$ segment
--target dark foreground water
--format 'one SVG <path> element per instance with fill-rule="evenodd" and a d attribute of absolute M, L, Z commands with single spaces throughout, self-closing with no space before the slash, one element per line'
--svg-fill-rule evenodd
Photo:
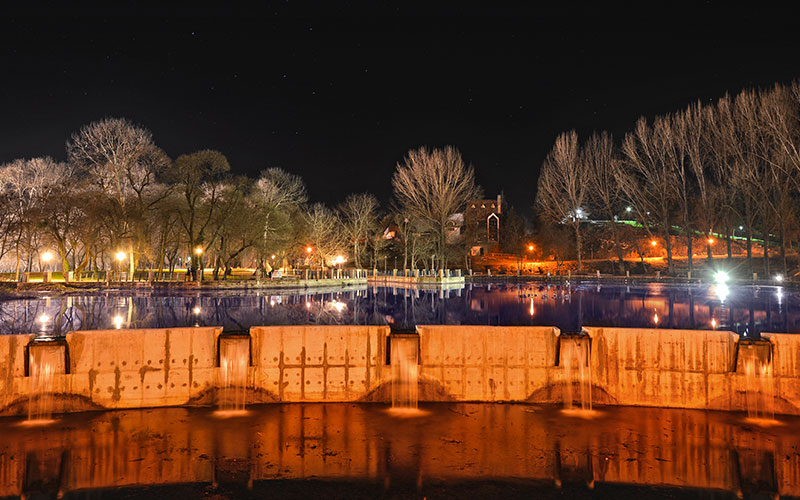
<path fill-rule="evenodd" d="M 780 426 L 761 428 L 745 423 L 742 414 L 646 408 L 602 407 L 592 420 L 564 416 L 557 407 L 514 404 L 423 404 L 424 416 L 413 418 L 391 417 L 384 405 L 332 404 L 277 404 L 251 408 L 245 416 L 221 419 L 210 409 L 171 408 L 66 415 L 45 426 L 27 427 L 18 418 L 0 418 L 0 497 L 169 499 L 192 498 L 598 498 L 771 498 L 800 495 L 800 419 L 784 418 Z"/>
<path fill-rule="evenodd" d="M 556 326 L 566 331 L 576 331 L 582 326 L 618 326 L 732 330 L 750 337 L 764 331 L 800 333 L 800 291 L 784 287 L 642 284 L 628 286 L 587 283 L 570 285 L 512 284 L 482 284 L 447 290 L 420 290 L 385 287 L 370 287 L 282 292 L 228 291 L 185 292 L 166 295 L 157 293 L 112 291 L 100 293 L 7 300 L 0 302 L 0 332 L 58 334 L 80 329 L 136 328 L 205 325 L 222 326 L 229 330 L 245 330 L 254 325 L 319 324 L 390 324 L 397 327 L 412 327 L 418 324 L 533 325 Z"/>

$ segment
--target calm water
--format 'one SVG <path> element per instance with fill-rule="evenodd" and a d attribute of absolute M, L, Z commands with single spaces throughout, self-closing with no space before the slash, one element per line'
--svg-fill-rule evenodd
<path fill-rule="evenodd" d="M 254 498 L 426 499 L 501 498 L 727 499 L 792 497 L 800 494 L 800 441 L 797 417 L 783 418 L 781 427 L 759 428 L 744 423 L 742 414 L 649 408 L 603 407 L 591 421 L 565 416 L 553 406 L 494 404 L 423 404 L 424 416 L 404 419 L 390 416 L 384 405 L 332 404 L 272 404 L 251 408 L 245 416 L 220 420 L 210 409 L 167 408 L 64 415 L 48 426 L 24 427 L 18 418 L 0 418 L 0 436 L 15 436 L 0 441 L 0 497 L 110 499 Z"/>
<path fill-rule="evenodd" d="M 800 292 L 783 287 L 642 284 L 627 286 L 584 283 L 569 286 L 529 284 L 483 284 L 448 290 L 415 290 L 385 287 L 374 287 L 284 292 L 229 291 L 189 292 L 169 295 L 112 291 L 100 293 L 7 300 L 0 303 L 0 330 L 3 334 L 20 333 L 63 334 L 70 330 L 220 325 L 229 330 L 245 330 L 254 325 L 316 324 L 390 324 L 397 327 L 412 327 L 418 324 L 553 325 L 565 331 L 576 331 L 581 326 L 618 326 L 711 329 L 728 329 L 750 337 L 765 331 L 800 333 Z"/>

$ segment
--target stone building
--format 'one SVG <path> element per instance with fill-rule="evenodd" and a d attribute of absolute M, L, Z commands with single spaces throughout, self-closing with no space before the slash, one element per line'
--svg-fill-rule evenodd
<path fill-rule="evenodd" d="M 495 199 L 472 200 L 468 202 L 464 213 L 462 234 L 464 234 L 465 244 L 469 249 L 471 256 L 482 256 L 499 250 L 500 233 L 501 229 L 500 225 L 502 212 L 502 195 L 498 195 Z"/>

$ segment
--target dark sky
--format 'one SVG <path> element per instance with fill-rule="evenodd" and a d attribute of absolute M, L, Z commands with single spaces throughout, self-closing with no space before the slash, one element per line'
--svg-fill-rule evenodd
<path fill-rule="evenodd" d="M 16 158 L 49 155 L 63 160 L 65 139 L 80 126 L 104 116 L 124 116 L 148 128 L 171 157 L 203 148 L 219 149 L 229 158 L 234 172 L 256 176 L 260 170 L 275 165 L 304 176 L 312 199 L 334 204 L 350 192 L 371 191 L 388 202 L 392 170 L 410 147 L 455 145 L 476 168 L 478 179 L 489 197 L 503 190 L 512 203 L 526 212 L 532 204 L 539 166 L 558 133 L 575 127 L 581 135 L 605 128 L 620 138 L 640 115 L 650 116 L 679 108 L 696 99 L 708 100 L 750 86 L 763 86 L 800 77 L 800 42 L 795 15 L 775 8 L 727 8 L 725 3 L 643 10 L 639 1 L 628 8 L 585 7 L 573 2 L 550 8 L 506 9 L 401 7 L 387 10 L 331 1 L 327 7 L 281 2 L 277 7 L 144 9 L 116 8 L 6 11 L 0 22 L 0 163 Z"/>

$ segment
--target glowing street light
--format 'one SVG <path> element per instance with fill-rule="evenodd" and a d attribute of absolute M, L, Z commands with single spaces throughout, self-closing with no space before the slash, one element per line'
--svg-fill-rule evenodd
<path fill-rule="evenodd" d="M 632 208 L 631 206 L 627 206 L 626 208 L 626 212 L 630 213 L 631 211 L 632 213 Z"/>
<path fill-rule="evenodd" d="M 534 246 L 533 244 L 529 244 L 528 247 L 528 251 L 530 252 L 534 250 Z"/>
<path fill-rule="evenodd" d="M 38 321 L 43 325 L 47 324 L 50 320 L 51 319 L 48 315 L 43 313 L 39 316 Z"/>
<path fill-rule="evenodd" d="M 782 282 L 784 279 L 783 275 L 779 274 L 775 276 L 775 281 L 780 282 Z"/>
<path fill-rule="evenodd" d="M 306 248 L 306 252 L 310 254 L 311 252 L 312 254 L 313 248 L 310 246 L 309 246 Z"/>
<path fill-rule="evenodd" d="M 202 311 L 202 310 L 199 306 L 195 306 L 192 310 L 193 314 L 195 315 L 199 315 Z"/>
<path fill-rule="evenodd" d="M 711 323 L 712 329 L 716 329 L 717 323 L 716 319 L 714 318 L 712 318 Z"/>
<path fill-rule="evenodd" d="M 653 246 L 653 247 L 657 246 L 657 241 L 655 240 L 651 240 L 651 246 Z"/>
<path fill-rule="evenodd" d="M 46 263 L 49 263 L 51 259 L 52 261 L 53 255 L 51 252 L 47 251 L 41 255 L 41 259 Z"/>
<path fill-rule="evenodd" d="M 335 258 L 334 263 L 338 265 L 343 263 L 345 260 L 343 256 L 340 255 Z"/>
<path fill-rule="evenodd" d="M 707 241 L 709 245 L 715 244 L 714 243 L 714 239 L 709 237 Z"/>
<path fill-rule="evenodd" d="M 271 254 L 271 258 L 273 261 L 276 257 L 277 256 L 273 254 L 272 256 Z"/>
<path fill-rule="evenodd" d="M 125 252 L 122 251 L 118 251 L 115 256 L 118 261 L 121 262 L 124 260 L 125 260 L 126 256 Z"/>
<path fill-rule="evenodd" d="M 116 329 L 121 329 L 123 322 L 124 321 L 122 316 L 121 315 L 117 315 L 113 317 L 113 322 L 114 324 Z"/>
<path fill-rule="evenodd" d="M 717 271 L 714 276 L 716 283 L 720 284 L 724 284 L 729 280 L 729 276 L 727 272 L 721 271 Z"/>

